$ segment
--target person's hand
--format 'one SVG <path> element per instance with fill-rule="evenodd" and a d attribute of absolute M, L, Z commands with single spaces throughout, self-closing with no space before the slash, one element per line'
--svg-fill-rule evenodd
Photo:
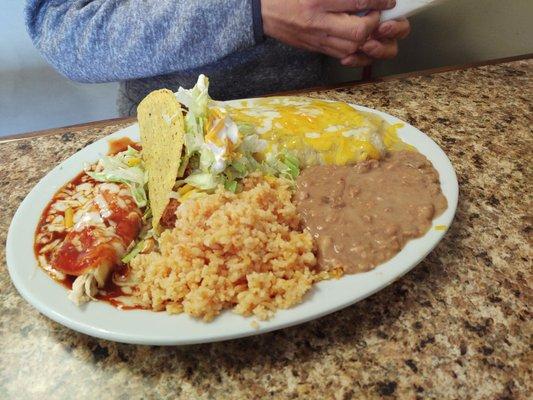
<path fill-rule="evenodd" d="M 365 66 L 370 64 L 377 59 L 390 59 L 396 57 L 398 53 L 398 40 L 406 37 L 410 32 L 410 22 L 406 19 L 400 19 L 385 22 L 379 25 L 377 29 L 365 43 L 361 45 L 357 52 L 341 59 L 341 64 L 345 66 L 356 67 Z"/>
<path fill-rule="evenodd" d="M 261 7 L 263 27 L 265 34 L 291 46 L 322 53 L 340 59 L 347 59 L 356 53 L 374 31 L 378 28 L 380 15 L 378 11 L 395 7 L 396 0 L 261 0 Z M 369 9 L 378 10 L 361 17 L 352 14 Z"/>

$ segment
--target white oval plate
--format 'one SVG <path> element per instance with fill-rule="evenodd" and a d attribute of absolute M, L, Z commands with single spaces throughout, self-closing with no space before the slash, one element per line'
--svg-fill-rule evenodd
<path fill-rule="evenodd" d="M 411 241 L 392 259 L 369 272 L 345 276 L 338 280 L 324 281 L 316 284 L 300 305 L 286 310 L 279 310 L 271 320 L 259 322 L 259 328 L 252 327 L 253 317 L 247 318 L 227 311 L 208 324 L 183 314 L 177 315 L 141 310 L 121 311 L 104 302 L 94 302 L 78 307 L 67 299 L 67 290 L 52 279 L 38 267 L 33 250 L 34 233 L 41 213 L 56 191 L 82 170 L 84 163 L 94 162 L 108 152 L 108 140 L 127 136 L 134 140 L 139 140 L 139 125 L 135 124 L 112 134 L 84 148 L 54 168 L 33 188 L 20 205 L 11 223 L 6 244 L 8 269 L 13 283 L 24 298 L 42 313 L 53 320 L 72 329 L 95 337 L 127 343 L 159 345 L 180 345 L 219 341 L 264 333 L 309 321 L 356 303 L 388 285 L 416 266 L 443 238 L 445 231 L 430 229 L 425 236 Z M 399 136 L 406 142 L 414 146 L 431 161 L 440 174 L 442 190 L 448 201 L 448 209 L 434 221 L 434 225 L 451 226 L 458 200 L 458 183 L 453 167 L 444 152 L 426 135 L 403 121 L 382 112 L 354 105 L 356 109 L 377 114 L 390 123 L 403 123 L 405 127 L 399 128 Z"/>

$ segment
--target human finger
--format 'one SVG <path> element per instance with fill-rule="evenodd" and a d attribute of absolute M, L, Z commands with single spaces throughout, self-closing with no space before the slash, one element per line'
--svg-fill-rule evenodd
<path fill-rule="evenodd" d="M 328 48 L 337 51 L 338 55 L 334 57 L 341 59 L 345 57 L 356 52 L 359 48 L 359 43 L 345 39 L 332 36 L 328 35 L 324 35 L 319 42 L 319 46 L 322 48 Z"/>
<path fill-rule="evenodd" d="M 385 10 L 389 9 L 394 8 L 396 4 L 396 0 L 322 0 L 320 4 L 323 10 L 335 12 L 357 12 L 371 10 Z"/>
<path fill-rule="evenodd" d="M 329 35 L 355 41 L 361 43 L 367 40 L 371 33 L 376 30 L 379 24 L 380 13 L 376 11 L 374 11 L 362 17 L 360 17 L 343 13 L 326 13 L 321 20 L 319 28 Z"/>
<path fill-rule="evenodd" d="M 373 60 L 367 55 L 362 53 L 356 53 L 348 56 L 344 58 L 340 61 L 343 66 L 350 67 L 358 67 L 367 66 L 371 64 Z"/>
<path fill-rule="evenodd" d="M 361 47 L 361 51 L 362 51 L 369 56 L 376 59 L 390 59 L 396 57 L 398 53 L 398 45 L 396 40 L 388 40 L 380 41 L 372 39 L 364 43 Z"/>
<path fill-rule="evenodd" d="M 410 22 L 406 19 L 400 19 L 398 20 L 393 20 L 385 22 L 379 25 L 376 37 L 381 38 L 398 39 L 402 39 L 408 36 L 411 30 Z"/>

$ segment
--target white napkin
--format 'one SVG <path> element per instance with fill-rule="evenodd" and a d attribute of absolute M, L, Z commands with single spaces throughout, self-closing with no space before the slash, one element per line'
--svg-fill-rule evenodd
<path fill-rule="evenodd" d="M 426 8 L 433 6 L 440 3 L 445 0 L 397 0 L 397 3 L 394 9 L 383 11 L 381 14 L 381 20 L 382 22 L 390 20 L 408 17 L 413 15 L 421 11 Z"/>

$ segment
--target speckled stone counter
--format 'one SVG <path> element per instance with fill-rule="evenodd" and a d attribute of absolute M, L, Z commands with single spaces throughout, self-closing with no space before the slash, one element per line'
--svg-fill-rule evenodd
<path fill-rule="evenodd" d="M 117 130 L 118 126 L 70 132 L 0 144 L 0 398 L 27 399 L 192 399 L 333 398 L 337 399 L 392 398 L 524 399 L 530 397 L 533 359 L 530 318 L 532 258 L 532 135 L 533 61 L 529 60 L 351 87 L 311 92 L 311 96 L 350 101 L 385 111 L 415 125 L 434 139 L 448 154 L 457 172 L 460 185 L 460 199 L 455 222 L 440 245 L 414 270 L 384 290 L 355 305 L 315 321 L 265 335 L 220 343 L 182 347 L 156 347 L 125 345 L 95 339 L 69 330 L 41 315 L 21 298 L 10 281 L 5 264 L 5 242 L 10 219 L 29 189 L 56 164 L 98 138 Z"/>

